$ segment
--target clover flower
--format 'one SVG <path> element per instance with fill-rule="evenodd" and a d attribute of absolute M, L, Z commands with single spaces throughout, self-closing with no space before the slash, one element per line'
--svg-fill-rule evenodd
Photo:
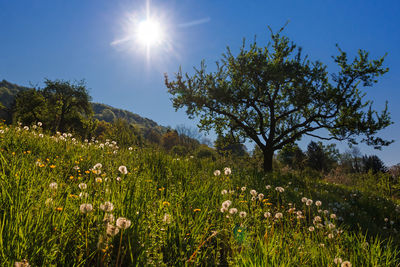
<path fill-rule="evenodd" d="M 128 172 L 127 167 L 122 165 L 122 167 L 121 165 L 118 169 L 121 174 L 127 174 Z"/>
<path fill-rule="evenodd" d="M 114 208 L 113 204 L 111 202 L 107 201 L 103 204 L 100 204 L 100 209 L 106 212 L 111 212 Z"/>
<path fill-rule="evenodd" d="M 128 219 L 123 217 L 119 217 L 116 222 L 116 226 L 121 229 L 126 229 L 130 227 L 131 223 L 132 222 Z"/>
<path fill-rule="evenodd" d="M 82 190 L 86 190 L 87 188 L 87 184 L 85 183 L 81 183 L 77 186 Z"/>
<path fill-rule="evenodd" d="M 80 207 L 80 212 L 84 214 L 90 213 L 93 209 L 93 208 L 92 204 L 91 204 L 83 203 L 85 204 L 81 204 Z"/>

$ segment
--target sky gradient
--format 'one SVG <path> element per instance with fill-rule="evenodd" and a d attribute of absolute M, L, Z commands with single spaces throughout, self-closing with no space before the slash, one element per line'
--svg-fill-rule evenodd
<path fill-rule="evenodd" d="M 117 41 L 126 37 L 130 30 L 129 26 L 132 19 L 141 20 L 146 16 L 146 1 L 118 1 L 100 0 L 70 1 L 14 1 L 0 0 L 0 78 L 25 86 L 33 85 L 42 86 L 44 78 L 71 80 L 85 79 L 93 101 L 107 104 L 128 110 L 153 120 L 162 125 L 174 127 L 179 124 L 193 126 L 197 123 L 189 120 L 183 111 L 175 112 L 164 84 L 163 74 L 167 73 L 172 76 L 180 66 L 190 74 L 203 58 L 211 71 L 215 69 L 215 63 L 228 45 L 236 52 L 244 39 L 252 40 L 256 34 L 259 45 L 265 45 L 269 39 L 268 25 L 275 31 L 289 21 L 284 33 L 303 49 L 312 60 L 320 60 L 329 66 L 329 70 L 335 70 L 331 56 L 337 54 L 336 44 L 353 56 L 359 48 L 369 51 L 373 59 L 387 54 L 385 65 L 390 69 L 373 88 L 366 88 L 367 99 L 373 100 L 375 109 L 381 110 L 387 99 L 394 124 L 381 132 L 382 137 L 396 140 L 394 144 L 380 151 L 360 145 L 362 154 L 376 154 L 388 165 L 400 163 L 400 92 L 398 88 L 400 81 L 400 53 L 398 47 L 400 40 L 400 5 L 398 1 L 345 0 L 328 1 L 232 1 L 213 0 L 149 1 L 150 15 L 157 17 L 165 29 L 166 41 L 161 46 L 151 48 L 150 54 L 133 42 L 126 42 L 121 45 Z M 299 143 L 304 150 L 310 139 L 304 139 Z M 338 143 L 338 147 L 342 153 L 347 149 L 347 145 Z"/>

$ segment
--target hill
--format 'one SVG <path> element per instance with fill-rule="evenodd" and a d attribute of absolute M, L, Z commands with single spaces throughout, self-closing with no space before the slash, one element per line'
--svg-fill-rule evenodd
<path fill-rule="evenodd" d="M 368 193 L 349 187 L 335 185 L 314 178 L 306 173 L 301 174 L 278 172 L 267 175 L 255 172 L 252 168 L 230 165 L 222 158 L 215 161 L 193 157 L 178 158 L 153 148 L 132 147 L 119 149 L 113 141 L 102 143 L 96 141 L 80 142 L 69 134 L 52 136 L 43 134 L 40 126 L 19 128 L 0 124 L 0 262 L 9 267 L 16 262 L 28 262 L 33 266 L 199 266 L 400 266 L 400 206 L 384 196 Z"/>
<path fill-rule="evenodd" d="M 165 132 L 167 128 L 159 125 L 151 119 L 144 118 L 139 115 L 126 110 L 119 109 L 105 104 L 97 103 L 91 103 L 94 113 L 94 118 L 107 122 L 111 122 L 118 118 L 125 119 L 129 123 L 133 124 L 137 126 L 145 132 L 149 129 L 153 129 L 160 133 Z M 3 79 L 0 83 L 0 102 L 5 108 L 5 109 L 0 110 L 0 119 L 4 119 L 7 121 L 11 121 L 11 115 L 9 110 L 13 103 L 15 97 L 19 92 L 30 89 L 30 88 L 11 83 Z"/>

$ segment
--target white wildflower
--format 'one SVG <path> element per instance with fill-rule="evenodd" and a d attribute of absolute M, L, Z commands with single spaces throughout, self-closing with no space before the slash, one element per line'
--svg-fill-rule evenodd
<path fill-rule="evenodd" d="M 214 176 L 219 176 L 221 173 L 221 171 L 219 170 L 215 170 L 214 172 Z"/>
<path fill-rule="evenodd" d="M 127 174 L 128 172 L 127 167 L 122 165 L 122 167 L 121 165 L 118 169 L 121 174 Z"/>
<path fill-rule="evenodd" d="M 81 213 L 85 214 L 90 212 L 94 209 L 93 208 L 92 204 L 89 204 L 85 203 L 80 205 L 80 209 Z"/>
<path fill-rule="evenodd" d="M 121 229 L 126 229 L 130 227 L 131 223 L 132 222 L 128 219 L 123 217 L 119 217 L 116 222 L 116 226 Z"/>
<path fill-rule="evenodd" d="M 235 208 L 231 208 L 230 210 L 229 208 L 229 213 L 231 214 L 235 214 L 239 211 Z"/>
<path fill-rule="evenodd" d="M 81 183 L 77 186 L 82 190 L 86 190 L 87 188 L 87 184 L 85 183 Z"/>
<path fill-rule="evenodd" d="M 224 170 L 224 174 L 226 175 L 230 175 L 232 173 L 231 168 L 227 167 L 225 167 Z"/>
<path fill-rule="evenodd" d="M 284 192 L 284 188 L 282 187 L 277 187 L 274 189 L 280 193 Z"/>
<path fill-rule="evenodd" d="M 241 218 L 245 218 L 247 215 L 248 214 L 244 211 L 241 211 L 239 214 L 239 215 Z"/>
<path fill-rule="evenodd" d="M 112 211 L 114 207 L 112 203 L 108 201 L 107 200 L 104 204 L 100 204 L 100 209 L 106 212 L 110 212 Z"/>
<path fill-rule="evenodd" d="M 55 182 L 52 182 L 52 184 L 51 182 L 49 186 L 51 190 L 57 190 L 58 186 L 59 185 Z"/>

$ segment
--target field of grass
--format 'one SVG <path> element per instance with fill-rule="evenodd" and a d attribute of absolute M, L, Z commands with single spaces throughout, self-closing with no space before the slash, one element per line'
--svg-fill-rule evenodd
<path fill-rule="evenodd" d="M 400 206 L 385 197 L 342 186 L 329 184 L 305 175 L 275 172 L 269 175 L 262 175 L 250 169 L 229 166 L 221 160 L 201 160 L 194 157 L 178 158 L 150 148 L 119 148 L 111 140 L 103 143 L 93 141 L 81 142 L 68 135 L 49 136 L 41 133 L 40 127 L 13 127 L 0 124 L 0 266 L 79 266 L 238 266 L 400 266 Z"/>

